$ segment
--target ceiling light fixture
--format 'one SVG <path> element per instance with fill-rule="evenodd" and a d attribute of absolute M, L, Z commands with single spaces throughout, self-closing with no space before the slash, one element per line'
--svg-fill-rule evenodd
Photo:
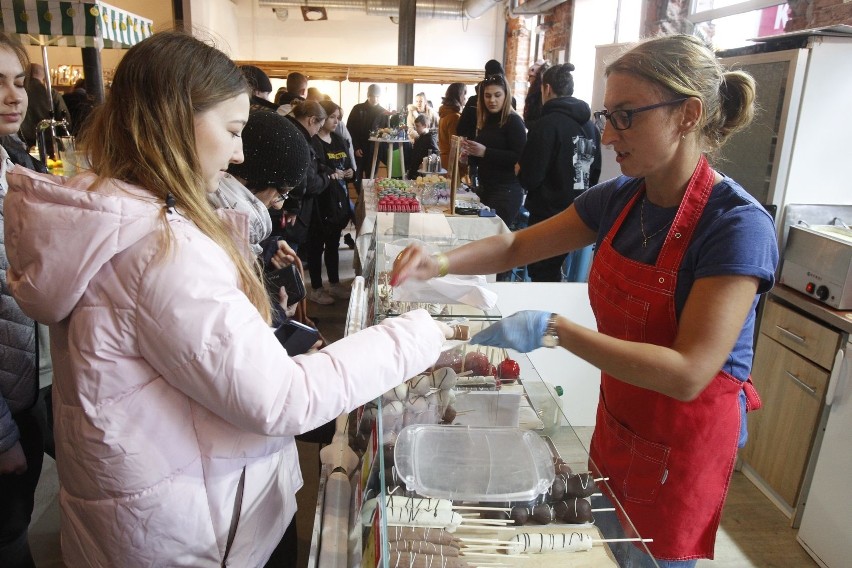
<path fill-rule="evenodd" d="M 301 10 L 304 21 L 320 21 L 328 19 L 326 10 L 324 7 L 320 7 L 302 6 Z"/>

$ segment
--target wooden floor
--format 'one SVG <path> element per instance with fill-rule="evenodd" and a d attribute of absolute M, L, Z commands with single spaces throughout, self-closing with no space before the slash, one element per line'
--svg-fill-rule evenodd
<path fill-rule="evenodd" d="M 789 527 L 789 520 L 748 480 L 741 473 L 735 473 L 723 514 L 722 525 L 718 533 L 714 561 L 699 561 L 698 568 L 816 568 L 817 566 L 795 540 L 796 531 Z M 55 463 L 47 456 L 36 498 L 36 507 L 30 532 L 30 539 L 37 567 L 42 568 L 59 568 L 65 566 L 61 561 L 58 532 L 59 520 Z M 297 496 L 299 508 L 297 519 L 300 547 L 300 566 L 306 565 L 314 514 L 318 472 L 318 454 L 313 444 L 300 444 L 299 448 L 305 486 Z M 309 305 L 309 314 L 317 319 L 318 326 L 328 341 L 334 341 L 341 337 L 346 315 L 346 302 L 338 300 L 333 306 Z M 344 246 L 340 251 L 341 281 L 349 281 L 354 275 L 352 268 L 352 252 Z M 587 439 L 591 434 L 590 428 L 579 434 Z"/>
<path fill-rule="evenodd" d="M 716 542 L 714 561 L 698 561 L 698 568 L 743 568 L 747 567 L 766 568 L 814 568 L 818 566 L 796 541 L 796 530 L 789 527 L 790 520 L 776 507 L 741 473 L 737 472 L 733 477 Z"/>

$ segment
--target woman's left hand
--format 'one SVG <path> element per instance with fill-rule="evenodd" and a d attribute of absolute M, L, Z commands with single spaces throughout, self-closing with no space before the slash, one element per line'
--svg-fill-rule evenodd
<path fill-rule="evenodd" d="M 292 264 L 295 263 L 296 253 L 284 240 L 278 240 L 278 249 L 270 260 L 273 267 L 277 269 L 283 268 Z"/>
<path fill-rule="evenodd" d="M 463 150 L 470 156 L 483 157 L 487 148 L 482 144 L 468 139 L 463 142 Z"/>
<path fill-rule="evenodd" d="M 526 310 L 518 312 L 499 321 L 476 334 L 471 339 L 469 343 L 511 349 L 523 353 L 532 351 L 542 346 L 542 341 L 551 312 Z"/>
<path fill-rule="evenodd" d="M 285 288 L 282 286 L 279 290 L 279 304 L 288 318 L 292 318 L 295 314 L 299 304 L 298 302 L 288 307 L 288 295 Z"/>

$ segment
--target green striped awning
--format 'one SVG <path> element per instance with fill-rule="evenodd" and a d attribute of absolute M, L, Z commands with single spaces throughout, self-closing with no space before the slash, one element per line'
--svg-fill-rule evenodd
<path fill-rule="evenodd" d="M 17 35 L 24 44 L 50 46 L 127 48 L 152 35 L 153 21 L 120 9 L 99 0 L 82 1 L 38 0 L 0 0 L 0 26 L 5 32 Z"/>

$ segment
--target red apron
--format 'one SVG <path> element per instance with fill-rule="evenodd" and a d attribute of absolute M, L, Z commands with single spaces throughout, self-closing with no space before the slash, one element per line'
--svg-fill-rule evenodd
<path fill-rule="evenodd" d="M 721 370 L 696 400 L 686 402 L 620 381 L 602 372 L 601 392 L 590 455 L 592 470 L 609 479 L 609 486 L 642 537 L 655 539 L 647 546 L 655 557 L 666 561 L 713 557 L 715 537 L 735 460 L 740 429 L 739 392 L 745 388 L 749 409 L 759 408 L 760 402 L 750 381 L 742 382 Z M 589 293 L 599 332 L 621 339 L 670 346 L 678 332 L 675 297 L 678 270 L 713 187 L 714 173 L 702 156 L 694 172 L 655 265 L 644 264 L 619 255 L 611 244 L 630 210 L 644 194 L 644 183 L 625 207 L 602 242 L 594 258 L 589 279 Z"/>

